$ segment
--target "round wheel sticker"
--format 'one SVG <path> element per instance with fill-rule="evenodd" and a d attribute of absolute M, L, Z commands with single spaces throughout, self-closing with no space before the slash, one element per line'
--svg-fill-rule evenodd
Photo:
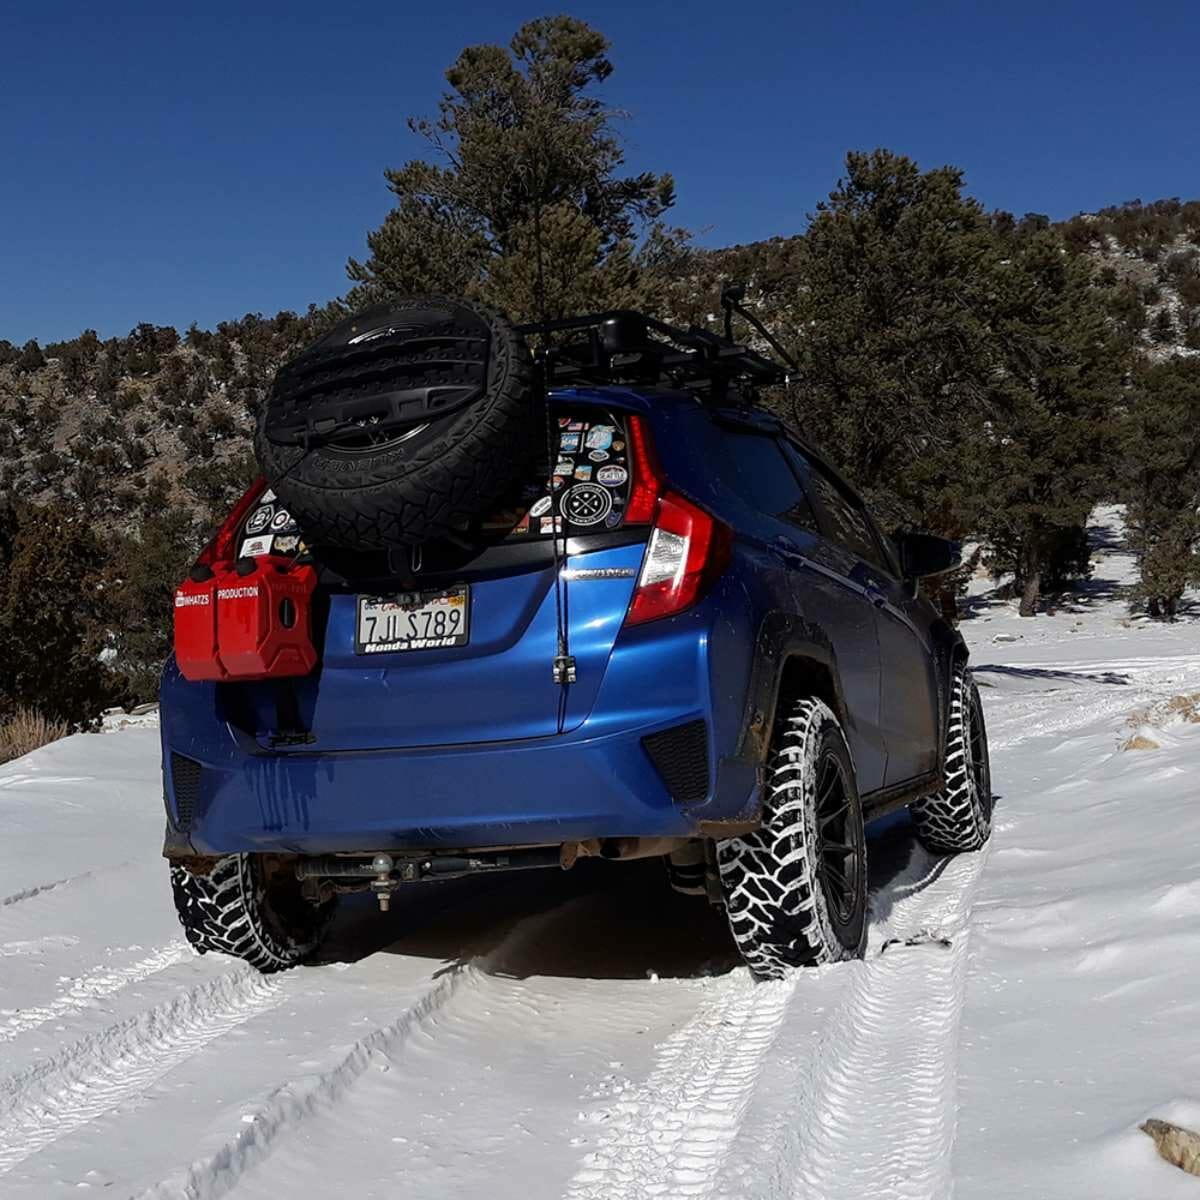
<path fill-rule="evenodd" d="M 611 494 L 604 488 L 593 483 L 580 483 L 570 488 L 563 496 L 561 510 L 570 522 L 579 526 L 588 526 L 601 523 L 612 509 Z"/>
<path fill-rule="evenodd" d="M 271 528 L 276 531 L 284 529 L 292 524 L 292 519 L 287 509 L 282 509 L 275 514 L 271 524 Z"/>
<path fill-rule="evenodd" d="M 257 534 L 266 529 L 274 513 L 273 505 L 266 505 L 255 510 L 247 522 L 245 531 L 249 534 Z"/>
<path fill-rule="evenodd" d="M 625 483 L 628 476 L 627 471 L 622 466 L 610 465 L 599 468 L 596 477 L 599 482 L 607 487 L 617 487 Z"/>

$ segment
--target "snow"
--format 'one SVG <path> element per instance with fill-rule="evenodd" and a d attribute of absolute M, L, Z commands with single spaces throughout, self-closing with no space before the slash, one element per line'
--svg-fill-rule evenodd
<path fill-rule="evenodd" d="M 664 891 L 654 863 L 441 885 L 400 895 L 385 918 L 368 903 L 347 905 L 321 964 L 265 979 L 231 960 L 194 956 L 179 935 L 160 852 L 162 824 L 155 715 L 109 719 L 105 734 L 72 737 L 0 768 L 0 1188 L 4 1200 L 49 1200 L 96 1191 L 120 1197 L 263 1200 L 282 1196 L 570 1198 L 715 1197 L 1193 1198 L 1200 1183 L 1160 1160 L 1138 1124 L 1153 1115 L 1200 1129 L 1200 808 L 1198 800 L 1200 666 L 1193 618 L 1168 627 L 1129 617 L 1122 594 L 1132 575 L 1115 512 L 1097 515 L 1098 568 L 1092 584 L 1053 614 L 1023 621 L 980 580 L 965 624 L 990 725 L 997 804 L 994 839 L 985 853 L 938 861 L 914 847 L 905 820 L 891 820 L 871 838 L 873 918 L 867 958 L 756 986 L 735 962 L 718 915 Z"/>

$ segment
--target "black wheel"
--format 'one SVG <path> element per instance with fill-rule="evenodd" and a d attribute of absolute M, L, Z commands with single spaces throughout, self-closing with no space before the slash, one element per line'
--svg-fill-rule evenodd
<path fill-rule="evenodd" d="M 982 706 L 976 684 L 964 664 L 957 664 L 954 671 L 948 721 L 944 788 L 940 792 L 909 806 L 917 836 L 923 845 L 933 853 L 950 854 L 980 849 L 990 836 L 993 806 L 987 736 Z"/>
<path fill-rule="evenodd" d="M 718 863 L 730 929 L 740 953 L 756 978 L 779 978 L 790 968 L 861 957 L 866 943 L 867 878 L 863 816 L 848 746 L 836 716 L 822 701 L 809 698 L 794 702 L 778 727 L 768 767 L 762 826 L 755 833 L 718 843 Z"/>
<path fill-rule="evenodd" d="M 300 886 L 285 861 L 276 863 L 257 855 L 235 854 L 217 859 L 207 874 L 197 874 L 181 866 L 171 866 L 171 880 L 176 909 L 187 938 L 200 954 L 212 951 L 242 958 L 266 974 L 296 965 L 317 948 L 332 916 L 333 902 L 315 908 L 300 894 Z"/>
<path fill-rule="evenodd" d="M 533 384 L 532 358 L 523 340 L 503 317 L 466 300 L 427 295 L 373 308 L 343 322 L 279 371 L 256 432 L 255 449 L 264 474 L 309 541 L 358 550 L 429 541 L 495 510 L 546 451 L 544 405 Z"/>

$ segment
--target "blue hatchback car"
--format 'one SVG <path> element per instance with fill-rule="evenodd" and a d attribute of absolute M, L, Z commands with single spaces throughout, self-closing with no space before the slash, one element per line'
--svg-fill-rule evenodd
<path fill-rule="evenodd" d="M 339 894 L 372 890 L 381 904 L 408 882 L 529 868 L 569 869 L 581 858 L 662 858 L 666 883 L 726 908 L 734 942 L 757 977 L 862 954 L 866 936 L 866 822 L 907 804 L 923 843 L 941 853 L 978 849 L 989 835 L 992 802 L 983 716 L 961 637 L 920 592 L 919 580 L 958 563 L 954 545 L 919 533 L 887 537 L 839 472 L 768 412 L 740 402 L 720 403 L 662 381 L 635 385 L 585 380 L 548 391 L 551 466 L 527 485 L 519 506 L 482 523 L 479 538 L 383 555 L 375 576 L 340 572 L 335 554 L 322 563 L 311 607 L 316 667 L 289 680 L 186 679 L 173 658 L 162 675 L 161 719 L 169 858 L 178 913 L 194 946 L 238 955 L 269 971 L 296 964 L 317 946 Z M 223 532 L 251 552 L 265 529 L 296 545 L 301 535 L 275 491 L 259 480 Z"/>

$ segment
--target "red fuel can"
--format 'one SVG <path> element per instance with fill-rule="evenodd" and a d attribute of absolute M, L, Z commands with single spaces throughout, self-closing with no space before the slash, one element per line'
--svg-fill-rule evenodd
<path fill-rule="evenodd" d="M 215 599 L 218 656 L 226 678 L 243 679 L 287 678 L 309 674 L 318 660 L 312 638 L 311 604 L 316 582 L 315 572 L 310 565 L 292 566 L 289 559 L 265 555 L 252 560 L 242 559 L 237 567 L 219 572 L 216 578 Z"/>
<path fill-rule="evenodd" d="M 215 592 L 218 577 L 206 567 L 208 577 L 204 579 L 189 578 L 176 588 L 174 595 L 174 641 L 177 664 L 184 678 L 192 681 L 219 680 L 227 676 L 218 654 L 217 643 L 217 609 Z"/>

